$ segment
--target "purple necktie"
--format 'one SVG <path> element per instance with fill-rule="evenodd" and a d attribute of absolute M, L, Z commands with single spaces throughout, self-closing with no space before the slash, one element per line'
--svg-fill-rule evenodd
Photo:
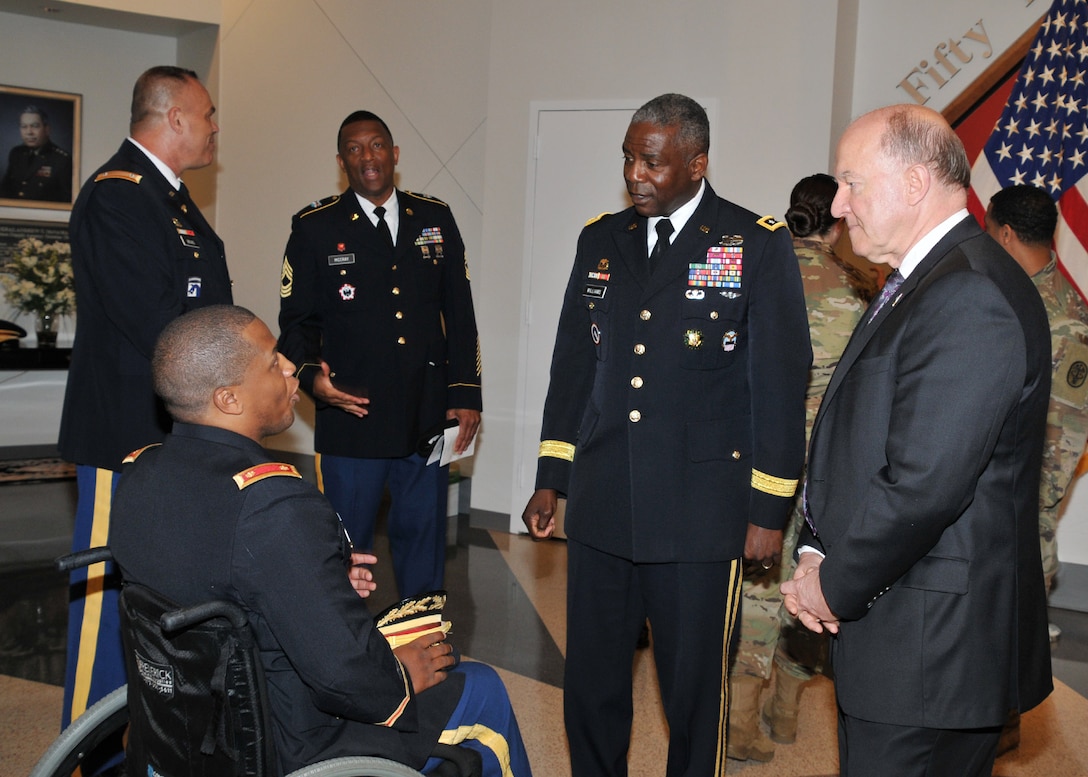
<path fill-rule="evenodd" d="M 871 323 L 882 308 L 900 287 L 905 279 L 896 268 L 887 278 L 884 286 L 868 318 L 867 323 Z"/>

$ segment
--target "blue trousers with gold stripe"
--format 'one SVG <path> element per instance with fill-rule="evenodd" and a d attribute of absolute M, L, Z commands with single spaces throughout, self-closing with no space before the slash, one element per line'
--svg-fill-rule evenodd
<path fill-rule="evenodd" d="M 125 683 L 125 675 L 117 599 L 120 589 L 120 577 L 113 564 L 109 563 L 76 570 L 71 575 L 65 687 L 62 726 L 66 725 L 97 701 Z M 72 548 L 78 550 L 109 544 L 109 515 L 113 492 L 120 475 L 112 471 L 86 466 L 77 466 L 78 499 Z"/>
<path fill-rule="evenodd" d="M 495 700 L 508 698 L 504 683 L 492 667 L 478 662 L 462 662 L 454 671 L 464 673 L 466 679 L 461 698 L 439 739 L 440 743 L 457 745 L 475 750 L 482 755 L 483 777 L 531 777 L 531 771 L 515 715 L 509 704 L 498 704 Z M 423 771 L 427 774 L 440 763 L 432 757 L 425 765 Z"/>
<path fill-rule="evenodd" d="M 371 459 L 318 454 L 315 458 L 319 487 L 337 512 L 356 549 L 372 551 L 377 519 L 384 490 L 388 487 L 391 499 L 387 521 L 387 530 L 393 569 L 399 596 L 404 598 L 443 588 L 444 581 L 447 527 L 446 517 L 449 468 L 426 464 L 426 459 L 418 454 L 396 459 Z"/>
<path fill-rule="evenodd" d="M 739 605 L 742 574 L 740 560 L 700 563 L 635 563 L 568 539 L 567 644 L 564 684 L 564 715 L 571 755 L 572 777 L 603 777 L 626 774 L 633 713 L 632 690 L 634 653 L 641 628 L 648 619 L 652 630 L 654 657 L 665 716 L 670 730 L 666 777 L 723 777 L 726 772 L 726 726 L 728 702 L 728 662 Z"/>

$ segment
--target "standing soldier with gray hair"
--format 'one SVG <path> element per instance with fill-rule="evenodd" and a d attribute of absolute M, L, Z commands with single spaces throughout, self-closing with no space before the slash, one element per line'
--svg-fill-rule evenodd
<path fill-rule="evenodd" d="M 706 180 L 710 127 L 704 108 L 686 96 L 667 93 L 635 112 L 623 143 L 623 176 L 634 207 L 593 221 L 582 231 L 560 318 L 544 415 L 535 491 L 522 515 L 533 538 L 552 536 L 558 495 L 567 496 L 568 616 L 564 706 L 573 777 L 626 775 L 632 718 L 632 662 L 640 630 L 648 618 L 669 734 L 668 777 L 724 775 L 726 766 L 727 673 L 744 561 L 769 570 L 780 560 L 782 538 L 803 462 L 804 391 L 810 353 L 802 286 L 785 225 L 719 198 Z"/>

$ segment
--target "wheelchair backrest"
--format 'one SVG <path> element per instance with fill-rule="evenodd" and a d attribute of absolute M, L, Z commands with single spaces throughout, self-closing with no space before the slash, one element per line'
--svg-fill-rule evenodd
<path fill-rule="evenodd" d="M 144 586 L 126 583 L 119 598 L 128 683 L 130 725 L 127 749 L 127 774 L 139 777 L 265 777 L 279 773 L 259 656 L 243 611 L 230 603 L 217 603 L 212 615 L 197 613 L 195 622 L 182 611 L 180 623 L 168 623 L 172 614 L 177 621 L 177 605 Z M 167 614 L 168 628 L 163 628 L 162 615 Z"/>

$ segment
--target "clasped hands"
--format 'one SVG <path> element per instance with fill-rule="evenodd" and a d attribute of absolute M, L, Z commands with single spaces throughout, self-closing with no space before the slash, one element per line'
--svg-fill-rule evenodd
<path fill-rule="evenodd" d="M 823 558 L 819 553 L 802 553 L 800 559 L 792 579 L 783 583 L 781 587 L 786 608 L 793 615 L 808 629 L 816 633 L 828 632 L 834 634 L 839 632 L 839 620 L 830 610 L 822 592 L 819 573 Z"/>

